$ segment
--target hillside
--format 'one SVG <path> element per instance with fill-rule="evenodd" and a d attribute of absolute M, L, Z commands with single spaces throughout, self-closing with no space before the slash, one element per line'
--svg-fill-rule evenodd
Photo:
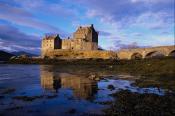
<path fill-rule="evenodd" d="M 38 56 L 35 54 L 30 53 L 23 51 L 18 51 L 16 52 L 11 52 L 11 54 L 13 54 L 17 56 L 24 55 L 24 54 L 30 56 L 28 57 Z"/>
<path fill-rule="evenodd" d="M 0 61 L 5 61 L 9 60 L 12 56 L 15 56 L 13 54 L 3 51 L 0 50 Z"/>

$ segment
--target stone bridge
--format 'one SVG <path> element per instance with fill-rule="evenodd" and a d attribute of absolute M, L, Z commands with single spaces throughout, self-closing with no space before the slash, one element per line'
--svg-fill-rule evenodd
<path fill-rule="evenodd" d="M 76 59 L 93 58 L 112 59 L 110 58 L 119 59 L 136 59 L 149 58 L 158 57 L 171 56 L 175 57 L 175 46 L 161 46 L 159 47 L 145 48 L 129 49 L 125 49 L 115 52 L 117 51 L 108 51 L 94 50 L 86 51 L 64 50 L 56 49 L 52 50 L 48 50 L 42 53 L 42 57 L 56 58 L 69 59 Z"/>
<path fill-rule="evenodd" d="M 172 46 L 163 46 L 157 47 L 145 48 L 129 49 L 124 49 L 117 52 L 117 55 L 119 59 L 136 59 L 149 58 L 156 57 L 171 56 L 175 56 L 175 47 L 174 45 Z"/>

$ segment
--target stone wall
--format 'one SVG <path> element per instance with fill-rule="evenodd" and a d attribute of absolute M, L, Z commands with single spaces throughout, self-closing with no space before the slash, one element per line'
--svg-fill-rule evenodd
<path fill-rule="evenodd" d="M 71 46 L 71 40 L 69 39 L 63 39 L 62 42 L 61 49 L 71 49 L 72 44 Z"/>
<path fill-rule="evenodd" d="M 84 41 L 81 39 L 63 39 L 61 43 L 63 43 L 61 45 L 61 49 L 68 50 L 97 50 L 98 48 L 98 43 L 94 42 L 88 42 Z"/>
<path fill-rule="evenodd" d="M 77 59 L 92 58 L 97 58 L 108 59 L 113 58 L 111 59 L 116 59 L 117 57 L 117 56 L 116 52 L 108 51 L 101 51 L 97 50 L 91 51 L 77 51 L 73 50 L 75 51 L 69 50 L 51 50 L 46 52 L 45 56 L 52 58 L 57 58 L 70 59 L 77 58 Z"/>

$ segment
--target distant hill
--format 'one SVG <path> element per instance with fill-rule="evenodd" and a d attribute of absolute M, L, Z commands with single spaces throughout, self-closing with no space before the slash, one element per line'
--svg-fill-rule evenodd
<path fill-rule="evenodd" d="M 28 57 L 38 56 L 38 55 L 30 53 L 23 51 L 19 51 L 17 52 L 11 52 L 11 54 L 13 54 L 17 56 L 24 55 L 24 54 L 30 56 Z"/>
<path fill-rule="evenodd" d="M 0 61 L 5 61 L 9 60 L 12 56 L 15 56 L 13 54 L 0 50 Z"/>

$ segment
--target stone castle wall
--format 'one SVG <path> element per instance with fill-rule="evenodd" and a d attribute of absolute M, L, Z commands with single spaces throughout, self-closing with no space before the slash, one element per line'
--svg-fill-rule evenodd
<path fill-rule="evenodd" d="M 48 52 L 52 51 L 63 50 L 73 50 L 77 51 L 78 50 L 87 51 L 98 50 L 98 34 L 95 30 L 92 24 L 90 27 L 81 27 L 81 26 L 77 29 L 75 33 L 73 33 L 73 38 L 62 39 L 58 36 L 60 35 L 52 36 L 46 36 L 42 41 L 42 47 L 41 52 L 42 57 L 45 57 L 46 54 L 49 58 Z"/>
<path fill-rule="evenodd" d="M 62 39 L 58 36 L 60 35 L 52 36 L 45 36 L 47 37 L 43 38 L 42 43 L 41 55 L 44 59 L 44 57 L 57 58 L 65 58 L 63 59 L 70 58 L 100 58 L 107 59 L 111 58 L 126 59 L 135 59 L 148 58 L 153 57 L 157 55 L 162 56 L 175 56 L 175 46 L 163 46 L 157 47 L 143 48 L 129 49 L 121 50 L 117 52 L 106 51 L 102 51 L 98 50 L 98 34 L 95 30 L 92 24 L 90 27 L 81 27 L 81 26 L 77 29 L 75 33 L 73 33 L 73 38 Z"/>
<path fill-rule="evenodd" d="M 101 51 L 97 50 L 89 51 L 79 51 L 63 50 L 49 50 L 51 51 L 47 51 L 45 54 L 46 57 L 54 58 L 69 59 L 75 59 L 73 58 L 79 59 L 94 58 L 110 59 L 110 58 L 114 59 L 118 57 L 117 56 L 116 52 L 108 51 Z"/>
<path fill-rule="evenodd" d="M 71 49 L 71 46 L 74 46 L 70 44 L 74 44 L 70 42 L 72 41 L 69 39 L 65 39 L 63 40 L 62 41 L 61 47 L 62 45 L 61 49 Z"/>

